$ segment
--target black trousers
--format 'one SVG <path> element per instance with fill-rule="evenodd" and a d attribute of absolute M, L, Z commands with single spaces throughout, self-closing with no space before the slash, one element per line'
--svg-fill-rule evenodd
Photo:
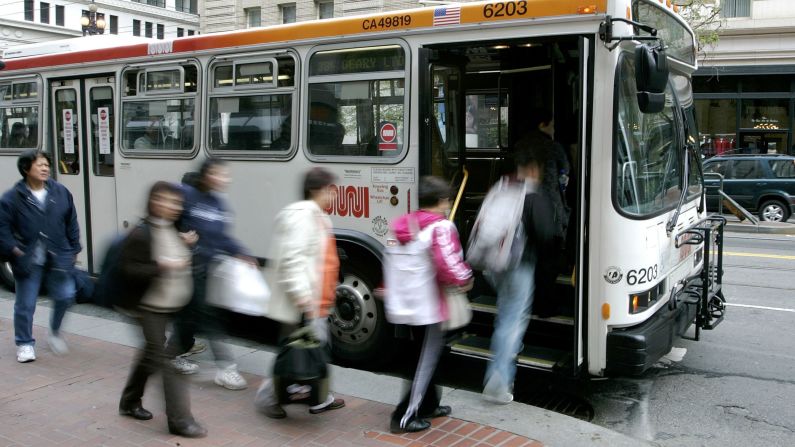
<path fill-rule="evenodd" d="M 155 373 L 162 373 L 167 417 L 169 422 L 179 426 L 187 424 L 193 421 L 193 417 L 191 413 L 188 385 L 181 375 L 176 373 L 169 362 L 177 353 L 168 351 L 165 347 L 166 335 L 166 327 L 173 315 L 169 313 L 157 313 L 142 310 L 140 315 L 137 319 L 142 329 L 145 342 L 144 348 L 139 353 L 131 370 L 120 401 L 120 407 L 127 408 L 141 405 L 144 392 L 148 378 Z"/>
<path fill-rule="evenodd" d="M 392 424 L 405 426 L 405 424 L 418 417 L 423 418 L 430 416 L 439 405 L 442 397 L 441 388 L 436 385 L 437 378 L 438 364 L 444 342 L 443 333 L 439 324 L 424 326 L 416 326 L 411 328 L 414 341 L 418 341 L 411 349 L 412 355 L 406 359 L 407 377 L 413 377 L 411 385 L 404 392 L 403 397 L 392 414 L 391 419 Z"/>
<path fill-rule="evenodd" d="M 174 331 L 168 341 L 168 350 L 174 352 L 178 355 L 186 352 L 194 345 L 196 333 L 204 333 L 208 338 L 216 362 L 225 367 L 233 363 L 232 355 L 225 346 L 217 341 L 218 338 L 223 331 L 224 325 L 222 314 L 215 308 L 206 304 L 206 297 L 209 263 L 198 259 L 194 256 L 192 273 L 193 279 L 193 292 L 191 300 L 187 306 L 177 313 L 174 322 Z"/>

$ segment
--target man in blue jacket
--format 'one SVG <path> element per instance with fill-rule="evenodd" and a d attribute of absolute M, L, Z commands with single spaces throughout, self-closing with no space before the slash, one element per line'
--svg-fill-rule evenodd
<path fill-rule="evenodd" d="M 76 256 L 81 250 L 77 217 L 71 193 L 63 186 L 50 178 L 50 161 L 47 154 L 39 150 L 32 150 L 21 153 L 17 165 L 22 178 L 12 188 L 5 192 L 0 200 L 0 256 L 11 261 L 16 287 L 16 298 L 14 310 L 15 341 L 17 346 L 17 360 L 22 364 L 36 359 L 34 348 L 35 340 L 32 335 L 33 316 L 42 281 L 46 278 L 48 294 L 54 302 L 50 325 L 49 345 L 54 353 L 60 355 L 68 353 L 68 348 L 59 331 L 66 311 L 74 299 L 75 287 L 72 271 Z"/>

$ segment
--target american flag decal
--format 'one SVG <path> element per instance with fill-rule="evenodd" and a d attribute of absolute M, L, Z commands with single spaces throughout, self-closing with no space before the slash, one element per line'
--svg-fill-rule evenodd
<path fill-rule="evenodd" d="M 449 25 L 454 24 L 459 24 L 460 22 L 461 10 L 460 6 L 449 6 L 444 7 L 439 7 L 434 10 L 433 26 Z"/>

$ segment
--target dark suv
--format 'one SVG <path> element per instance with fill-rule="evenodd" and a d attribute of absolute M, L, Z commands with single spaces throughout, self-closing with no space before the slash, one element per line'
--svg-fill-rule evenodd
<path fill-rule="evenodd" d="M 795 157 L 786 155 L 721 155 L 704 161 L 704 173 L 718 173 L 724 176 L 723 188 L 726 194 L 749 211 L 758 213 L 760 220 L 782 222 L 786 221 L 795 209 Z M 718 206 L 717 184 L 718 180 L 707 175 L 705 181 L 707 188 L 707 206 L 709 210 L 717 210 Z"/>

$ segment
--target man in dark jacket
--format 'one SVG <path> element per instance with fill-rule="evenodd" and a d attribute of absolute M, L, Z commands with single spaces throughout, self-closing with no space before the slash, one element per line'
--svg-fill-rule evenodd
<path fill-rule="evenodd" d="M 34 339 L 32 335 L 33 316 L 42 281 L 46 278 L 48 294 L 54 303 L 50 325 L 49 345 L 55 354 L 67 354 L 68 348 L 59 332 L 66 311 L 74 299 L 75 285 L 71 274 L 77 254 L 81 251 L 77 216 L 71 193 L 63 186 L 50 178 L 50 161 L 47 154 L 39 150 L 31 150 L 22 153 L 18 160 L 18 169 L 23 178 L 0 198 L 0 255 L 10 260 L 16 284 L 16 298 L 14 312 L 15 341 L 17 346 L 17 359 L 21 364 L 35 360 Z"/>

